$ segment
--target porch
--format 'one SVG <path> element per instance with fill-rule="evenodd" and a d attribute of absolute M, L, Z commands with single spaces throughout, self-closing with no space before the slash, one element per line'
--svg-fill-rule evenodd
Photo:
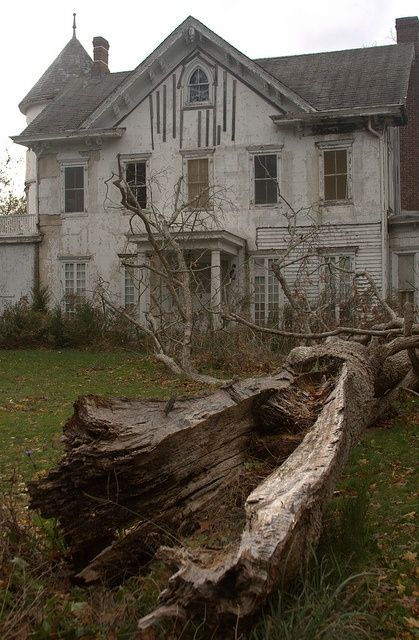
<path fill-rule="evenodd" d="M 190 269 L 193 276 L 194 302 L 198 314 L 200 310 L 215 311 L 221 308 L 222 303 L 230 302 L 246 296 L 247 286 L 247 279 L 245 275 L 246 240 L 225 230 L 197 231 L 190 233 L 180 233 L 176 235 L 176 241 L 187 255 L 187 259 L 194 266 Z M 147 269 L 148 265 L 152 266 L 153 254 L 153 248 L 146 234 L 129 235 L 129 241 L 136 245 L 136 258 L 139 264 L 144 266 L 138 278 L 138 312 L 140 319 L 144 321 L 146 313 L 157 297 L 164 303 L 165 295 L 167 308 L 170 306 L 170 296 L 159 283 L 152 269 Z M 215 315 L 212 321 L 216 325 Z"/>

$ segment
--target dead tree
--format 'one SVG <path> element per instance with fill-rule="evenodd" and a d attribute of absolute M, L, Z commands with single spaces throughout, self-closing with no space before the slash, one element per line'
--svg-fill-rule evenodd
<path fill-rule="evenodd" d="M 65 425 L 65 456 L 56 469 L 30 485 L 31 507 L 39 509 L 43 517 L 57 517 L 67 543 L 78 581 L 89 585 L 99 581 L 114 582 L 133 572 L 146 571 L 151 558 L 157 557 L 174 570 L 156 610 L 140 622 L 141 630 L 186 619 L 206 620 L 221 631 L 216 637 L 228 637 L 229 629 L 250 621 L 280 580 L 291 580 L 320 535 L 322 514 L 353 444 L 398 389 L 417 385 L 418 375 L 392 363 L 401 353 L 419 347 L 419 327 L 411 326 L 406 332 L 411 334 L 395 336 L 377 343 L 374 334 L 367 345 L 340 339 L 312 347 L 298 347 L 291 352 L 283 369 L 271 376 L 230 383 L 204 397 L 174 399 L 168 412 L 166 401 L 106 399 L 89 396 L 78 400 L 73 418 Z M 210 528 L 208 543 L 202 542 L 202 522 Z"/>
<path fill-rule="evenodd" d="M 123 165 L 118 155 L 118 172 L 110 180 L 119 190 L 122 208 L 131 213 L 130 228 L 133 235 L 141 232 L 145 233 L 152 248 L 152 260 L 140 264 L 136 260 L 123 263 L 135 276 L 138 287 L 145 290 L 144 280 L 148 281 L 146 288 L 151 301 L 143 319 L 129 310 L 117 307 L 112 301 L 103 282 L 96 291 L 104 303 L 116 313 L 121 315 L 139 330 L 150 338 L 155 357 L 166 366 L 172 373 L 205 383 L 220 382 L 216 378 L 201 374 L 194 368 L 192 355 L 194 328 L 199 321 L 197 317 L 207 307 L 197 305 L 195 290 L 202 268 L 199 264 L 202 252 L 192 258 L 191 252 L 185 249 L 185 241 L 196 231 L 202 231 L 217 224 L 217 215 L 225 202 L 224 190 L 213 185 L 203 188 L 199 194 L 191 198 L 185 191 L 183 179 L 179 178 L 175 184 L 173 196 L 159 209 L 152 198 L 152 191 L 159 186 L 153 178 L 149 181 L 150 198 L 146 210 L 142 207 L 126 178 Z M 158 293 L 154 293 L 149 281 L 152 277 L 160 284 Z M 209 301 L 208 310 L 211 315 L 215 314 Z M 166 290 L 166 295 L 162 295 L 162 287 Z"/>

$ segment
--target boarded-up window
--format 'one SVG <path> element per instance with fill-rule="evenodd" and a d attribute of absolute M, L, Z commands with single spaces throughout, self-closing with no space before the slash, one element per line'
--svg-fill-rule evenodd
<path fill-rule="evenodd" d="M 69 166 L 64 168 L 64 212 L 84 212 L 84 166 Z"/>
<path fill-rule="evenodd" d="M 188 201 L 191 207 L 202 209 L 208 208 L 209 204 L 209 175 L 208 158 L 202 158 L 198 159 L 192 159 L 188 160 Z"/>
<path fill-rule="evenodd" d="M 146 169 L 146 162 L 144 161 L 127 163 L 126 168 L 126 180 L 131 190 L 134 197 L 133 199 L 128 198 L 128 202 L 134 206 L 138 203 L 141 208 L 146 208 L 147 204 Z"/>
<path fill-rule="evenodd" d="M 323 152 L 324 170 L 324 197 L 326 201 L 344 200 L 348 199 L 348 158 L 346 149 L 341 149 L 337 150 L 326 150 Z"/>
<path fill-rule="evenodd" d="M 269 154 L 267 155 L 256 155 L 254 158 L 254 196 L 255 204 L 267 204 L 276 203 L 278 199 L 277 174 L 277 154 Z"/>

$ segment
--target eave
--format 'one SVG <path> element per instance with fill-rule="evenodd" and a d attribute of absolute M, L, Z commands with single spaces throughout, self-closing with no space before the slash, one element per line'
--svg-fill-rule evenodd
<path fill-rule="evenodd" d="M 366 118 L 371 119 L 371 118 L 383 120 L 391 120 L 394 125 L 402 125 L 406 124 L 406 116 L 404 104 L 397 104 L 391 105 L 364 107 L 354 107 L 305 113 L 282 115 L 275 114 L 270 117 L 276 126 L 281 127 L 312 125 L 322 125 L 333 124 L 344 121 L 360 121 Z"/>
<path fill-rule="evenodd" d="M 100 144 L 103 139 L 112 139 L 121 138 L 126 129 L 123 127 L 108 129 L 85 129 L 67 130 L 62 132 L 41 134 L 30 136 L 19 135 L 10 137 L 14 142 L 30 148 L 37 145 L 59 142 L 73 142 L 87 141 L 85 142 Z"/>

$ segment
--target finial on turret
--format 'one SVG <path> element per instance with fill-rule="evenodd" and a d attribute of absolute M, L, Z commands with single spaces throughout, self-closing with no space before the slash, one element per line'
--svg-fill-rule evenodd
<path fill-rule="evenodd" d="M 73 27 L 72 25 L 73 33 L 73 38 L 76 38 L 76 13 L 73 13 Z"/>

